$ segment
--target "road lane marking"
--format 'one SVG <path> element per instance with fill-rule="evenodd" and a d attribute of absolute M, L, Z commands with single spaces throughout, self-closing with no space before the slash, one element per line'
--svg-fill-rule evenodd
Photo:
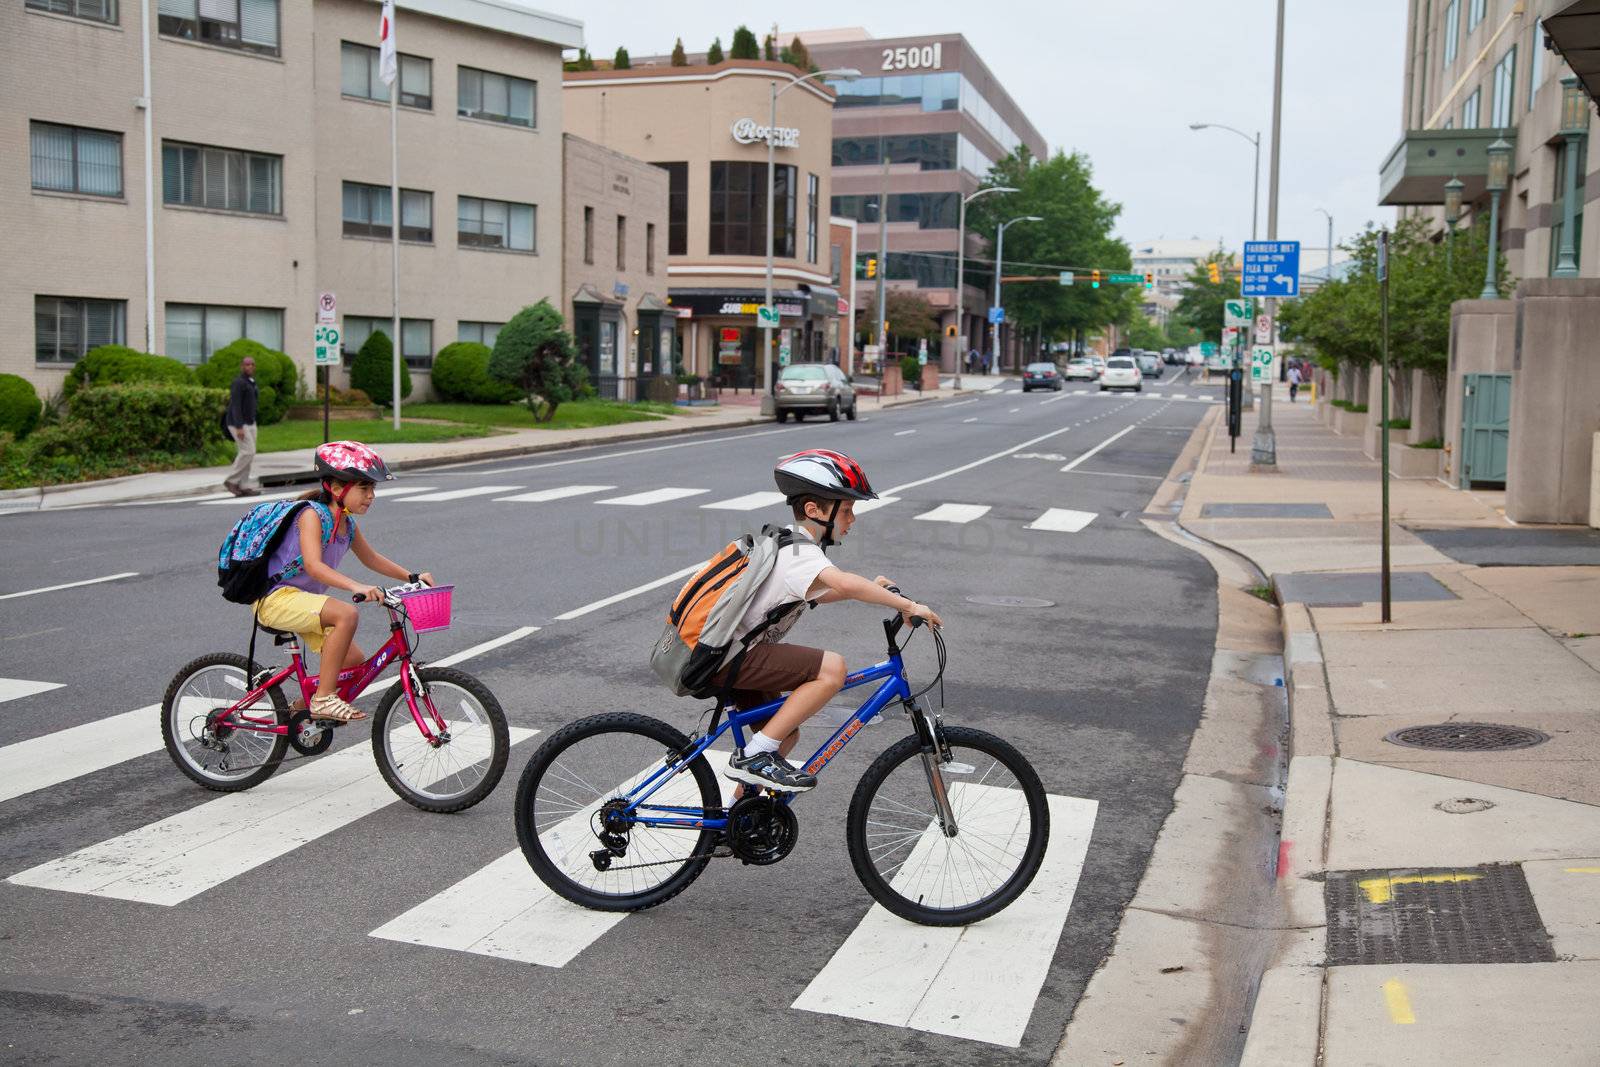
<path fill-rule="evenodd" d="M 65 583 L 4 594 L 0 594 L 0 600 L 7 600 L 78 587 L 109 582 L 138 576 L 139 572 L 121 572 L 115 574 L 89 579 Z"/>
<path fill-rule="evenodd" d="M 786 498 L 784 493 L 771 491 L 759 491 L 721 501 L 700 505 L 704 510 L 750 511 L 773 507 L 784 502 Z"/>
<path fill-rule="evenodd" d="M 501 468 L 489 473 L 501 474 L 544 469 L 575 464 L 595 462 L 661 451 L 736 441 L 779 434 L 796 432 L 800 427 L 785 428 L 724 437 L 712 436 L 701 439 L 620 451 L 594 456 L 588 456 Z M 458 471 L 463 468 L 493 464 L 505 461 L 492 459 L 471 461 L 452 465 L 448 468 L 434 468 L 435 471 L 444 470 Z M 609 447 L 602 443 L 584 448 L 598 448 Z"/>
<path fill-rule="evenodd" d="M 1068 398 L 1066 393 L 1059 393 L 1056 395 L 1046 399 L 1041 402 L 1041 406 L 1057 402 Z"/>
<path fill-rule="evenodd" d="M 1020 412 L 1020 407 L 1015 407 L 1008 410 L 1008 414 Z"/>
<path fill-rule="evenodd" d="M 405 498 L 404 502 L 408 503 L 427 502 L 431 503 L 446 502 L 480 496 L 515 492 L 524 487 L 512 485 L 487 485 L 416 495 Z"/>
<path fill-rule="evenodd" d="M 946 411 L 955 407 L 964 406 L 968 404 L 977 403 L 981 397 L 975 397 L 970 399 L 946 404 L 944 408 L 939 410 Z"/>
<path fill-rule="evenodd" d="M 1564 873 L 1600 874 L 1600 866 L 1586 867 L 1572 867 L 1564 868 Z"/>
<path fill-rule="evenodd" d="M 965 504 L 945 503 L 927 512 L 914 516 L 915 520 L 924 521 L 963 524 L 976 520 L 991 510 L 991 506 Z"/>
<path fill-rule="evenodd" d="M 1388 1012 L 1392 1022 L 1399 1025 L 1413 1025 L 1416 1021 L 1405 985 L 1399 979 L 1389 979 L 1382 986 Z"/>
<path fill-rule="evenodd" d="M 1114 472 L 1091 471 L 1079 469 L 1069 473 L 1080 475 L 1087 475 L 1148 480 L 1166 480 L 1163 476 L 1148 475 Z"/>
<path fill-rule="evenodd" d="M 1010 447 L 975 460 L 917 480 L 896 486 L 884 492 L 883 496 L 891 496 L 974 469 L 1069 431 L 1074 427 L 1064 426 L 1029 439 Z M 858 505 L 857 512 L 862 511 Z"/>
<path fill-rule="evenodd" d="M 628 590 L 606 597 L 583 606 L 555 616 L 555 621 L 568 621 L 657 588 L 661 586 L 696 573 L 705 565 L 701 562 Z"/>
<path fill-rule="evenodd" d="M 970 423 L 978 421 L 978 417 L 969 417 L 964 419 L 963 418 L 963 423 Z"/>
<path fill-rule="evenodd" d="M 1097 810 L 1094 800 L 1049 795 L 1050 837 L 1041 869 L 1025 892 L 1007 908 L 983 922 L 964 927 L 929 927 L 902 920 L 876 903 L 791 1007 L 796 1009 L 836 1015 L 1012 1047 L 1020 1043 L 1052 961 L 1080 878 Z M 929 826 L 923 841 L 943 836 L 935 826 Z M 988 788 L 956 783 L 953 789 Z"/>
<path fill-rule="evenodd" d="M 638 506 L 647 506 L 704 494 L 710 491 L 706 489 L 675 487 L 664 487 L 659 489 L 598 501 L 601 505 Z"/>
<path fill-rule="evenodd" d="M 168 906 L 179 904 L 400 800 L 379 774 L 368 745 L 359 743 L 297 769 L 281 772 L 250 791 L 226 795 L 7 878 L 13 884 Z M 487 759 L 490 738 L 485 727 L 483 738 L 459 731 L 452 745 L 468 741 L 462 760 Z M 509 737 L 513 745 L 539 731 L 512 726 Z"/>
<path fill-rule="evenodd" d="M 857 501 L 854 507 L 854 514 L 858 516 L 898 502 L 898 497 L 883 495 L 876 499 Z"/>
<path fill-rule="evenodd" d="M 1388 903 L 1393 899 L 1393 886 L 1412 884 L 1450 884 L 1470 882 L 1480 880 L 1483 875 L 1463 872 L 1452 872 L 1439 874 L 1372 878 L 1359 881 L 1357 885 L 1367 897 L 1369 903 L 1376 905 Z"/>
<path fill-rule="evenodd" d="M 1131 425 L 1119 431 L 1081 455 L 1061 468 L 1061 472 L 1069 472 L 1073 470 L 1079 465 L 1137 427 L 1136 425 Z"/>
<path fill-rule="evenodd" d="M 1026 525 L 1024 529 L 1074 533 L 1080 532 L 1097 518 L 1096 513 L 1057 508 L 1049 508 L 1031 523 Z"/>
<path fill-rule="evenodd" d="M 201 499 L 197 502 L 202 506 L 226 506 L 234 504 L 250 507 L 256 504 L 266 502 L 291 499 L 302 495 L 314 487 L 307 485 L 290 490 L 267 494 L 259 494 L 248 497 L 229 497 L 217 499 Z"/>
<path fill-rule="evenodd" d="M 49 733 L 0 748 L 0 803 L 160 750 L 163 746 L 159 723 L 160 705 L 151 705 L 74 727 Z"/>
<path fill-rule="evenodd" d="M 11 678 L 0 678 L 0 703 L 54 690 L 63 687 L 63 683 L 45 682 Z"/>
<path fill-rule="evenodd" d="M 495 502 L 519 502 L 542 503 L 583 495 L 614 490 L 617 486 L 609 485 L 571 485 L 562 487 L 535 491 L 516 495 L 495 498 Z"/>
<path fill-rule="evenodd" d="M 914 428 L 908 430 L 898 431 L 894 433 L 894 436 L 902 436 L 914 434 L 917 432 Z"/>

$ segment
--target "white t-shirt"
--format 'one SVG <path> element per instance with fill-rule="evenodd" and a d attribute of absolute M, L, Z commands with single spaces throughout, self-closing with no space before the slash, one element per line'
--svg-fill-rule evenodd
<path fill-rule="evenodd" d="M 735 632 L 734 636 L 736 643 L 763 621 L 769 611 L 781 604 L 804 601 L 820 573 L 833 565 L 807 531 L 799 525 L 792 525 L 787 528 L 795 532 L 797 539 L 793 545 L 780 549 L 772 572 L 760 587 Z M 779 642 L 798 619 L 801 612 L 795 612 L 784 621 L 768 629 L 760 640 Z"/>

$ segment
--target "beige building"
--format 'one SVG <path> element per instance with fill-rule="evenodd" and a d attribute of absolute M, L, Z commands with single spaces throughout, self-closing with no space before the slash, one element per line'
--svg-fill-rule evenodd
<path fill-rule="evenodd" d="M 592 381 L 602 397 L 646 400 L 648 379 L 673 375 L 676 317 L 666 302 L 667 285 L 668 173 L 660 168 L 571 134 L 564 134 L 563 308 Z"/>
<path fill-rule="evenodd" d="M 668 178 L 667 267 L 669 301 L 676 312 L 681 358 L 685 371 L 715 380 L 724 387 L 759 388 L 764 382 L 757 311 L 764 297 L 768 118 L 771 84 L 786 85 L 797 72 L 785 65 L 760 61 L 729 61 L 718 65 L 567 73 L 563 93 L 567 131 L 663 168 Z M 774 302 L 781 314 L 770 352 L 772 360 L 819 361 L 829 357 L 829 337 L 837 337 L 838 296 L 829 262 L 828 210 L 833 92 L 806 81 L 782 93 L 774 137 L 776 164 L 774 208 Z"/>
<path fill-rule="evenodd" d="M 29 182 L 18 165 L 0 185 L 10 253 L 0 265 L 0 370 L 28 376 L 43 393 L 56 392 L 66 370 L 87 349 L 113 340 L 196 363 L 241 335 L 284 350 L 310 372 L 317 296 L 336 292 L 347 354 L 377 328 L 390 329 L 390 166 L 387 88 L 378 77 L 377 4 L 363 0 L 151 0 L 22 0 L 0 9 L 0 94 L 7 102 L 0 148 L 11 159 L 30 158 Z M 457 338 L 489 340 L 516 309 L 545 297 L 560 305 L 560 220 L 540 217 L 561 203 L 561 49 L 582 44 L 581 23 L 500 0 L 411 0 L 396 16 L 399 74 L 401 348 L 427 394 L 426 371 L 436 350 Z"/>

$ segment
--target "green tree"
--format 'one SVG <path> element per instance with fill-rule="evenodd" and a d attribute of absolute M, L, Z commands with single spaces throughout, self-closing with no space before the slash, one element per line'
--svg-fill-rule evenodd
<path fill-rule="evenodd" d="M 194 380 L 201 386 L 229 390 L 246 357 L 254 359 L 258 395 L 257 422 L 263 426 L 281 421 L 295 397 L 299 372 L 293 360 L 284 353 L 267 348 L 256 341 L 240 338 L 214 352 L 208 361 L 193 369 Z"/>
<path fill-rule="evenodd" d="M 613 69 L 618 70 L 624 70 L 631 69 L 631 63 L 628 51 L 625 47 L 619 46 L 614 54 L 613 63 Z"/>
<path fill-rule="evenodd" d="M 1203 338 L 1202 334 L 1187 324 L 1170 318 L 1167 327 L 1167 335 L 1169 345 L 1176 348 L 1186 348 L 1199 344 Z"/>
<path fill-rule="evenodd" d="M 383 330 L 372 332 L 351 363 L 350 374 L 351 387 L 365 392 L 374 402 L 384 406 L 393 406 L 393 342 Z M 402 359 L 400 363 L 401 379 L 401 399 L 409 397 L 412 391 L 412 383 L 408 367 Z"/>
<path fill-rule="evenodd" d="M 670 65 L 676 67 L 688 66 L 686 53 L 680 36 L 675 41 L 674 47 L 671 54 Z"/>
<path fill-rule="evenodd" d="M 1222 328 L 1225 302 L 1240 296 L 1240 280 L 1235 271 L 1237 262 L 1231 255 L 1218 250 L 1197 261 L 1186 277 L 1187 287 L 1183 290 L 1174 313 L 1174 319 L 1195 331 L 1203 338 L 1217 338 Z M 1216 267 L 1218 281 L 1212 283 L 1210 276 L 1212 264 Z"/>
<path fill-rule="evenodd" d="M 744 25 L 740 25 L 734 32 L 728 58 L 736 60 L 756 60 L 760 58 L 760 49 L 754 33 Z"/>
<path fill-rule="evenodd" d="M 812 61 L 808 49 L 797 35 L 792 40 L 790 44 L 783 49 L 780 57 L 781 61 L 804 71 L 810 72 L 816 69 Z"/>
<path fill-rule="evenodd" d="M 940 332 L 937 314 L 929 302 L 913 290 L 887 288 L 885 304 L 885 329 L 889 336 L 889 349 L 897 351 L 908 345 L 914 346 L 918 340 L 936 338 Z M 876 328 L 877 315 L 875 291 L 867 297 L 862 312 L 862 321 L 865 333 L 870 336 Z"/>
<path fill-rule="evenodd" d="M 1134 312 L 1123 332 L 1124 340 L 1129 347 L 1158 351 L 1168 345 L 1166 334 L 1140 310 Z"/>
<path fill-rule="evenodd" d="M 539 422 L 549 422 L 560 404 L 578 399 L 587 389 L 587 371 L 578 361 L 576 348 L 559 312 L 545 299 L 537 304 L 523 308 L 499 332 L 488 366 L 491 377 L 519 388 L 529 410 Z"/>
<path fill-rule="evenodd" d="M 567 71 L 592 71 L 596 69 L 594 62 L 586 49 L 580 48 L 576 59 L 564 62 L 563 69 Z"/>
<path fill-rule="evenodd" d="M 770 62 L 777 61 L 778 57 L 775 52 L 774 43 L 774 36 L 770 33 L 764 36 L 762 43 L 762 58 Z"/>
<path fill-rule="evenodd" d="M 714 40 L 707 53 L 707 64 L 714 66 L 724 62 L 724 54 L 719 36 Z"/>

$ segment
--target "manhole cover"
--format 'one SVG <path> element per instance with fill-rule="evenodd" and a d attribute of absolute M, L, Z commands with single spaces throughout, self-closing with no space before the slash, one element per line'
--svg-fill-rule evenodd
<path fill-rule="evenodd" d="M 964 598 L 967 602 L 980 605 L 1002 607 L 1045 608 L 1055 606 L 1054 602 L 1039 598 L 1019 596 L 989 595 L 977 595 Z"/>
<path fill-rule="evenodd" d="M 1385 741 L 1405 747 L 1440 750 L 1478 752 L 1511 750 L 1531 747 L 1549 741 L 1549 735 L 1538 730 L 1500 724 L 1499 723 L 1443 723 L 1402 728 L 1385 735 Z"/>
<path fill-rule="evenodd" d="M 1477 813 L 1493 809 L 1496 805 L 1491 801 L 1485 799 L 1468 797 L 1448 799 L 1433 806 L 1444 813 L 1457 814 L 1464 814 Z"/>

